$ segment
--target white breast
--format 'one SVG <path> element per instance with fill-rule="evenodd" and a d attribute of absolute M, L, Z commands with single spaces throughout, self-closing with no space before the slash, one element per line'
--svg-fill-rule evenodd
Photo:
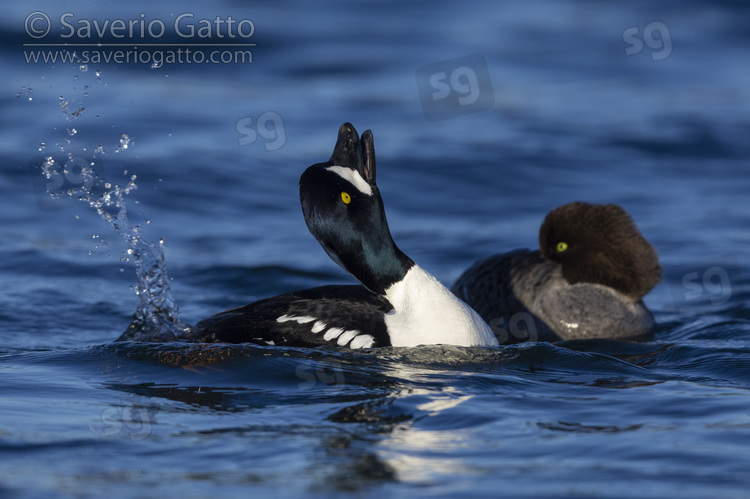
<path fill-rule="evenodd" d="M 385 320 L 393 346 L 414 346 L 426 344 L 446 344 L 462 346 L 497 346 L 498 342 L 491 329 L 474 310 L 456 297 L 434 277 L 415 264 L 402 280 L 390 286 L 386 291 L 386 297 L 395 309 L 385 316 Z"/>

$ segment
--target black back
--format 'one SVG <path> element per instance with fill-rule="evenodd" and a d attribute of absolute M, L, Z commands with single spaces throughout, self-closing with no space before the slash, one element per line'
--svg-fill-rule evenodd
<path fill-rule="evenodd" d="M 191 329 L 189 339 L 196 342 L 254 343 L 264 345 L 270 344 L 281 346 L 314 347 L 330 344 L 337 345 L 337 340 L 324 340 L 325 332 L 331 328 L 339 328 L 349 331 L 354 330 L 373 336 L 375 341 L 372 347 L 390 346 L 390 342 L 383 319 L 384 314 L 393 309 L 388 301 L 370 292 L 361 286 L 353 285 L 349 286 L 331 285 L 293 292 L 262 300 L 217 314 L 201 321 Z M 311 332 L 318 321 L 326 326 L 317 332 Z M 307 322 L 301 323 L 294 318 L 315 318 Z M 279 323 L 279 317 L 287 319 Z M 341 346 L 349 346 L 350 341 Z"/>

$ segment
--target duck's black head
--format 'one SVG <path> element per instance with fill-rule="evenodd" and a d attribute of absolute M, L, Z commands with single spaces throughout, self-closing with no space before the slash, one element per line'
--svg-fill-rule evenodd
<path fill-rule="evenodd" d="M 331 158 L 326 162 L 310 166 L 302 175 L 300 181 L 300 197 L 304 218 L 309 229 L 331 258 L 373 292 L 381 294 L 393 283 L 401 280 L 413 262 L 400 251 L 393 241 L 387 223 L 383 203 L 375 181 L 376 169 L 373 136 L 369 130 L 365 131 L 360 139 L 352 124 L 346 123 L 340 127 L 336 144 Z"/>
<path fill-rule="evenodd" d="M 640 233 L 628 213 L 619 206 L 612 204 L 591 204 L 583 202 L 574 202 L 554 209 L 546 217 L 540 229 L 539 241 L 541 255 L 561 263 L 563 275 L 570 284 L 585 282 L 597 283 L 611 287 L 635 300 L 640 299 L 660 281 L 662 272 L 656 251 Z"/>

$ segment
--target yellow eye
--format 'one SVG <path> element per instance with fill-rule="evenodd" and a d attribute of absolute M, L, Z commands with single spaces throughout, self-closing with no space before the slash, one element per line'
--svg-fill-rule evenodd
<path fill-rule="evenodd" d="M 341 197 L 342 201 L 346 204 L 349 204 L 351 201 L 351 196 L 346 192 L 341 191 Z"/>
<path fill-rule="evenodd" d="M 568 248 L 568 244 L 564 242 L 559 242 L 556 247 L 557 252 L 560 253 L 561 253 L 567 250 Z"/>

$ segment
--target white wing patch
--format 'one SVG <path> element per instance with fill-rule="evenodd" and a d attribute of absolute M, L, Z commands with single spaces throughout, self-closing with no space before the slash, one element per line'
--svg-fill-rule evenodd
<path fill-rule="evenodd" d="M 370 348 L 374 343 L 374 337 L 370 335 L 365 334 L 357 336 L 353 339 L 349 347 L 353 349 L 364 348 Z"/>
<path fill-rule="evenodd" d="M 328 329 L 324 335 L 324 340 L 329 341 L 330 341 L 336 338 L 344 332 L 344 329 L 340 328 L 336 328 L 334 327 L 329 329 Z"/>
<path fill-rule="evenodd" d="M 372 196 L 373 193 L 372 188 L 368 182 L 363 178 L 359 172 L 350 168 L 335 165 L 325 169 L 334 173 L 335 173 L 350 183 L 362 193 L 368 196 Z"/>
<path fill-rule="evenodd" d="M 316 318 L 309 316 L 291 316 L 286 314 L 277 318 L 277 322 L 282 323 L 284 322 L 295 321 L 300 324 L 310 323 L 308 322 L 316 321 Z"/>
<path fill-rule="evenodd" d="M 363 334 L 358 330 L 346 330 L 342 328 L 332 327 L 327 329 L 327 325 L 323 322 L 311 316 L 295 316 L 286 314 L 277 318 L 278 323 L 290 322 L 292 321 L 301 324 L 306 324 L 315 321 L 311 328 L 311 332 L 316 334 L 326 330 L 322 338 L 326 341 L 331 341 L 336 340 L 339 346 L 344 346 L 351 341 L 349 347 L 353 349 L 364 348 L 370 348 L 375 342 L 375 338 L 371 335 L 367 334 Z M 274 345 L 274 341 L 265 341 L 269 345 Z M 257 340 L 262 340 L 258 337 Z"/>
<path fill-rule="evenodd" d="M 360 333 L 359 332 L 358 330 L 348 330 L 350 331 L 346 331 L 339 336 L 337 342 L 339 346 L 344 346 L 351 340 Z"/>
<path fill-rule="evenodd" d="M 351 340 L 349 347 L 353 349 L 372 347 L 375 341 L 374 337 L 368 334 L 361 334 L 359 330 L 345 330 L 342 328 L 335 328 L 335 327 L 327 330 L 324 336 L 324 340 L 329 341 L 336 339 L 339 346 L 346 346 L 349 341 Z"/>

